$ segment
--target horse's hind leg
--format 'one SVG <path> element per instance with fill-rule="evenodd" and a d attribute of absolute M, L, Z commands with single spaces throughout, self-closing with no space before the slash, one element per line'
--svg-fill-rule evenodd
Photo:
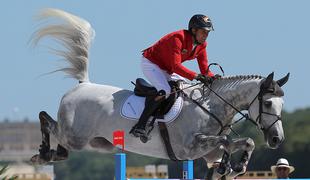
<path fill-rule="evenodd" d="M 67 159 L 68 155 L 68 151 L 65 148 L 58 144 L 57 149 L 56 151 L 52 149 L 50 149 L 50 132 L 55 133 L 53 134 L 57 133 L 57 122 L 52 119 L 45 111 L 41 111 L 39 115 L 42 137 L 42 144 L 40 145 L 39 154 L 35 155 L 31 158 L 31 162 L 33 163 L 40 164 L 46 163 L 52 161 L 57 161 Z"/>
<path fill-rule="evenodd" d="M 51 159 L 50 154 L 50 137 L 48 129 L 48 122 L 45 117 L 46 117 L 45 113 L 43 110 L 39 115 L 41 129 L 42 137 L 42 145 L 41 143 L 39 151 L 40 153 L 40 158 L 48 162 Z"/>

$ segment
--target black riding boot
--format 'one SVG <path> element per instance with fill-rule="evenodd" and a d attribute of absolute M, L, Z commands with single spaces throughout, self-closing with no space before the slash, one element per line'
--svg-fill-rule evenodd
<path fill-rule="evenodd" d="M 142 135 L 146 135 L 146 130 L 145 130 L 148 120 L 160 106 L 161 104 L 165 99 L 165 92 L 163 91 L 159 91 L 157 96 L 151 97 L 147 97 L 144 110 L 143 111 L 141 115 L 137 124 L 131 129 L 130 133 L 132 133 L 135 137 L 139 137 Z"/>

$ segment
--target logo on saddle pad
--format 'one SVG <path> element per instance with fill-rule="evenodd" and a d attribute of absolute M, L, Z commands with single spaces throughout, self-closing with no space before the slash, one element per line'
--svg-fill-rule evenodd
<path fill-rule="evenodd" d="M 140 117 L 144 109 L 145 105 L 145 97 L 143 97 L 137 96 L 133 94 L 134 95 L 129 96 L 122 106 L 121 111 L 120 113 L 122 117 L 127 118 L 127 119 L 137 121 Z M 176 119 L 180 113 L 182 109 L 183 105 L 183 99 L 182 97 L 178 97 L 173 105 L 169 111 L 169 112 L 164 115 L 164 119 L 156 119 L 157 122 L 162 122 L 169 123 Z"/>

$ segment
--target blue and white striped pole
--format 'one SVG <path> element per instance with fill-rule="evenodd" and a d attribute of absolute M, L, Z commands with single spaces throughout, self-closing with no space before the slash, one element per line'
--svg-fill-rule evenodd
<path fill-rule="evenodd" d="M 119 153 L 115 154 L 115 180 L 126 180 L 126 154 L 124 153 Z"/>
<path fill-rule="evenodd" d="M 194 178 L 193 171 L 193 161 L 191 160 L 187 160 L 189 161 L 183 161 L 183 179 L 194 179 L 193 176 Z"/>
<path fill-rule="evenodd" d="M 187 160 L 189 161 L 183 161 L 183 179 L 194 179 L 194 167 L 193 163 L 194 164 L 192 160 Z"/>

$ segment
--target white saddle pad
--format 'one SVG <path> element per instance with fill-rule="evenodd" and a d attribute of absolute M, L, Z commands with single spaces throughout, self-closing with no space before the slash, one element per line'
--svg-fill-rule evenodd
<path fill-rule="evenodd" d="M 144 109 L 145 105 L 145 97 L 140 97 L 133 94 L 134 95 L 129 96 L 125 102 L 124 103 L 121 110 L 121 116 L 130 120 L 134 120 L 137 121 L 140 117 Z M 176 101 L 167 114 L 164 115 L 164 119 L 156 119 L 156 121 L 169 123 L 176 119 L 180 113 L 183 105 L 183 99 L 182 97 L 178 97 Z"/>

